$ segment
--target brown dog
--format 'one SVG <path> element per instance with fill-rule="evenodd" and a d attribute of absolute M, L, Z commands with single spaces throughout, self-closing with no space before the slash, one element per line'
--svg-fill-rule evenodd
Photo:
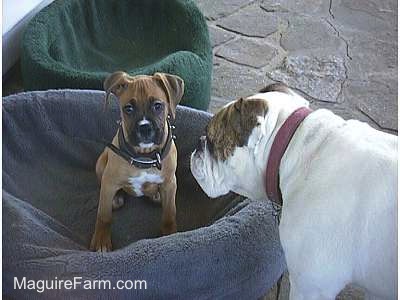
<path fill-rule="evenodd" d="M 111 228 L 112 210 L 121 207 L 124 201 L 123 196 L 124 192 L 136 196 L 146 196 L 157 202 L 161 202 L 162 207 L 161 234 L 166 235 L 176 232 L 176 209 L 175 205 L 176 183 L 177 151 L 173 139 L 171 122 L 175 119 L 176 107 L 183 95 L 184 89 L 184 81 L 177 76 L 161 73 L 157 73 L 152 76 L 143 75 L 132 77 L 123 72 L 115 72 L 105 80 L 104 85 L 106 93 L 106 106 L 111 93 L 118 97 L 121 115 L 121 123 L 116 135 L 97 160 L 96 173 L 101 184 L 100 197 L 94 235 L 91 240 L 90 249 L 97 251 L 111 251 Z"/>

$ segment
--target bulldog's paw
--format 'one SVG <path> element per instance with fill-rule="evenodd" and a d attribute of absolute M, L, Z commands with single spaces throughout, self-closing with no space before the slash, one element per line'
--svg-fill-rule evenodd
<path fill-rule="evenodd" d="M 163 224 L 161 228 L 161 233 L 163 236 L 172 234 L 177 232 L 177 229 L 176 222 L 167 222 Z"/>
<path fill-rule="evenodd" d="M 111 234 L 109 230 L 99 230 L 94 233 L 94 234 L 91 241 L 90 248 L 91 251 L 103 252 L 107 252 L 112 251 Z"/>

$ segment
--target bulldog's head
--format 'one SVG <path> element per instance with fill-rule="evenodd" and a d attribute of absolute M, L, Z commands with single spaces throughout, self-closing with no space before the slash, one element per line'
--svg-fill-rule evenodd
<path fill-rule="evenodd" d="M 191 157 L 191 171 L 197 181 L 205 192 L 211 197 L 217 197 L 232 191 L 248 197 L 260 198 L 264 196 L 263 178 L 262 174 L 264 170 L 268 153 L 268 145 L 275 130 L 293 110 L 301 106 L 308 106 L 308 102 L 282 85 L 275 84 L 265 88 L 255 95 L 245 99 L 241 98 L 228 104 L 215 114 L 207 126 L 205 135 L 200 138 L 198 145 Z"/>
<path fill-rule="evenodd" d="M 110 93 L 114 94 L 118 98 L 124 135 L 129 144 L 138 152 L 148 153 L 154 150 L 166 141 L 167 133 L 167 118 L 169 114 L 173 120 L 175 117 L 176 107 L 182 98 L 184 91 L 184 82 L 180 77 L 173 75 L 161 73 L 156 73 L 152 76 L 142 75 L 132 77 L 126 73 L 122 72 L 115 72 L 106 78 L 104 84 L 104 88 L 106 92 L 106 105 L 108 104 Z"/>

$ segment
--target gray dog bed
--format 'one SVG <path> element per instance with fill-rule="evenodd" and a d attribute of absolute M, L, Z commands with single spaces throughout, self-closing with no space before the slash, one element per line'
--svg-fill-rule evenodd
<path fill-rule="evenodd" d="M 130 198 L 123 208 L 113 213 L 112 237 L 115 251 L 108 253 L 95 253 L 87 250 L 94 227 L 99 191 L 94 169 L 96 159 L 104 147 L 103 140 L 110 140 L 116 131 L 119 112 L 115 103 L 108 112 L 102 112 L 104 92 L 61 90 L 56 91 L 24 93 L 3 98 L 3 296 L 16 299 L 33 299 L 37 297 L 49 299 L 185 299 L 256 299 L 264 294 L 277 280 L 285 268 L 284 259 L 272 210 L 267 201 L 257 202 L 230 195 L 212 200 L 207 198 L 196 183 L 189 171 L 189 156 L 211 115 L 184 107 L 178 107 L 176 126 L 177 143 L 179 154 L 178 170 L 177 219 L 179 233 L 159 238 L 161 208 L 143 198 Z M 54 289 L 39 293 L 33 290 L 14 289 L 14 277 L 38 280 L 71 279 L 82 276 L 82 280 L 109 280 L 114 287 L 118 280 L 147 280 L 147 289 L 137 290 L 95 289 L 86 291 L 81 285 L 76 289 Z"/>

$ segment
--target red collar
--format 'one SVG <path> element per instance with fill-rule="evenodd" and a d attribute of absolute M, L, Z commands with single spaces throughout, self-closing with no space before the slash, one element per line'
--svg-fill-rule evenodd
<path fill-rule="evenodd" d="M 285 121 L 281 127 L 278 131 L 271 147 L 267 164 L 266 173 L 265 186 L 268 198 L 270 200 L 281 206 L 283 205 L 282 194 L 279 185 L 279 168 L 281 160 L 294 134 L 301 123 L 312 111 L 311 109 L 305 107 L 301 107 L 293 112 Z"/>

